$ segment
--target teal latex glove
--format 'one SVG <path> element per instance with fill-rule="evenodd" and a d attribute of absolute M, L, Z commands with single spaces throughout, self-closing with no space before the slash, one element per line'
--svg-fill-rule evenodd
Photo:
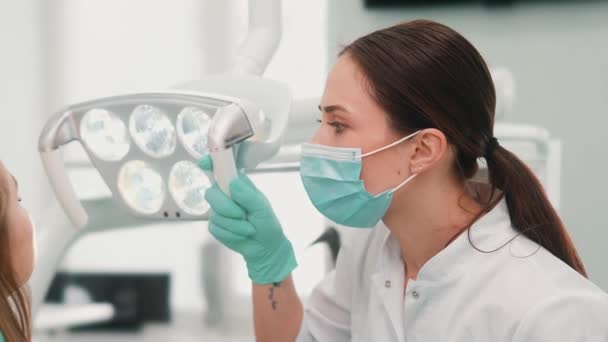
<path fill-rule="evenodd" d="M 212 211 L 208 226 L 211 234 L 223 244 L 232 250 L 242 255 L 246 262 L 250 279 L 256 284 L 268 284 L 282 282 L 293 270 L 297 265 L 292 245 L 284 234 L 280 224 L 271 206 L 265 196 L 260 192 L 246 175 L 239 173 L 239 177 L 231 182 L 230 187 L 231 199 L 215 184 L 206 192 L 205 197 L 211 207 Z M 213 169 L 210 157 L 206 156 L 199 161 L 199 167 L 204 170 L 209 171 Z"/>

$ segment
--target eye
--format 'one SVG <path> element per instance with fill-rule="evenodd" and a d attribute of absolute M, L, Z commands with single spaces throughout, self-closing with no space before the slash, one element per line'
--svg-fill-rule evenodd
<path fill-rule="evenodd" d="M 332 122 L 327 124 L 331 125 L 330 126 L 334 127 L 335 132 L 338 133 L 338 134 L 343 132 L 346 127 L 345 125 L 339 122 Z"/>
<path fill-rule="evenodd" d="M 315 120 L 320 124 L 324 122 L 333 127 L 336 134 L 342 133 L 345 129 L 347 126 L 344 124 L 338 121 L 333 121 L 331 122 L 327 121 L 323 121 L 323 120 L 319 118 Z"/>

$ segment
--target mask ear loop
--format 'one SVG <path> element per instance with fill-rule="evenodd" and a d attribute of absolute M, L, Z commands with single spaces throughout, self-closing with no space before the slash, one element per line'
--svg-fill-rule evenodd
<path fill-rule="evenodd" d="M 401 183 L 396 187 L 391 190 L 390 189 L 390 193 L 394 193 L 395 192 L 408 183 L 415 178 L 418 174 L 419 173 L 414 173 L 409 177 L 407 178 Z"/>
<path fill-rule="evenodd" d="M 395 146 L 413 137 L 418 134 L 421 131 L 419 130 L 407 136 L 392 143 L 388 145 L 367 153 L 361 155 L 361 158 L 366 157 L 373 154 L 386 150 Z"/>
<path fill-rule="evenodd" d="M 362 158 L 382 151 L 386 150 L 395 146 L 417 135 L 420 131 L 420 130 L 417 131 L 411 134 L 388 145 L 367 153 L 361 155 L 360 157 Z M 415 173 L 406 179 L 396 187 L 389 191 L 389 193 L 393 193 L 398 190 L 412 180 L 419 174 Z"/>

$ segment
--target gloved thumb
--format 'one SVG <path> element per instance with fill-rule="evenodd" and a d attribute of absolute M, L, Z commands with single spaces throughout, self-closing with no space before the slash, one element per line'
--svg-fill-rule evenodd
<path fill-rule="evenodd" d="M 202 158 L 198 161 L 198 165 L 202 170 L 207 171 L 212 171 L 213 169 L 213 165 L 211 157 L 208 153 L 207 155 Z"/>

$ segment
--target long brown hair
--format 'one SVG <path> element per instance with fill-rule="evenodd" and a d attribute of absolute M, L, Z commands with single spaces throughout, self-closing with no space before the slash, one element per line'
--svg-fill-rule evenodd
<path fill-rule="evenodd" d="M 561 220 L 550 203 L 539 181 L 529 168 L 514 154 L 497 144 L 493 134 L 496 95 L 491 75 L 481 55 L 469 41 L 457 32 L 447 26 L 427 20 L 415 20 L 376 31 L 360 38 L 344 48 L 340 55 L 347 54 L 357 63 L 365 76 L 371 94 L 389 115 L 396 130 L 406 133 L 425 128 L 435 128 L 441 130 L 457 151 L 455 169 L 463 179 L 470 179 L 478 172 L 478 158 L 486 158 L 489 180 L 495 189 L 499 189 L 506 201 L 513 226 L 520 232 L 546 249 L 584 276 L 586 272 L 582 262 Z M 494 200 L 488 207 L 498 201 Z"/>
<path fill-rule="evenodd" d="M 9 190 L 6 184 L 0 184 L 0 331 L 4 336 L 5 340 L 9 342 L 22 342 L 31 341 L 30 310 L 30 297 L 27 289 L 19 284 L 17 273 L 14 268 L 11 257 L 12 253 L 9 241 L 9 230 L 7 220 L 7 210 L 9 198 Z"/>

